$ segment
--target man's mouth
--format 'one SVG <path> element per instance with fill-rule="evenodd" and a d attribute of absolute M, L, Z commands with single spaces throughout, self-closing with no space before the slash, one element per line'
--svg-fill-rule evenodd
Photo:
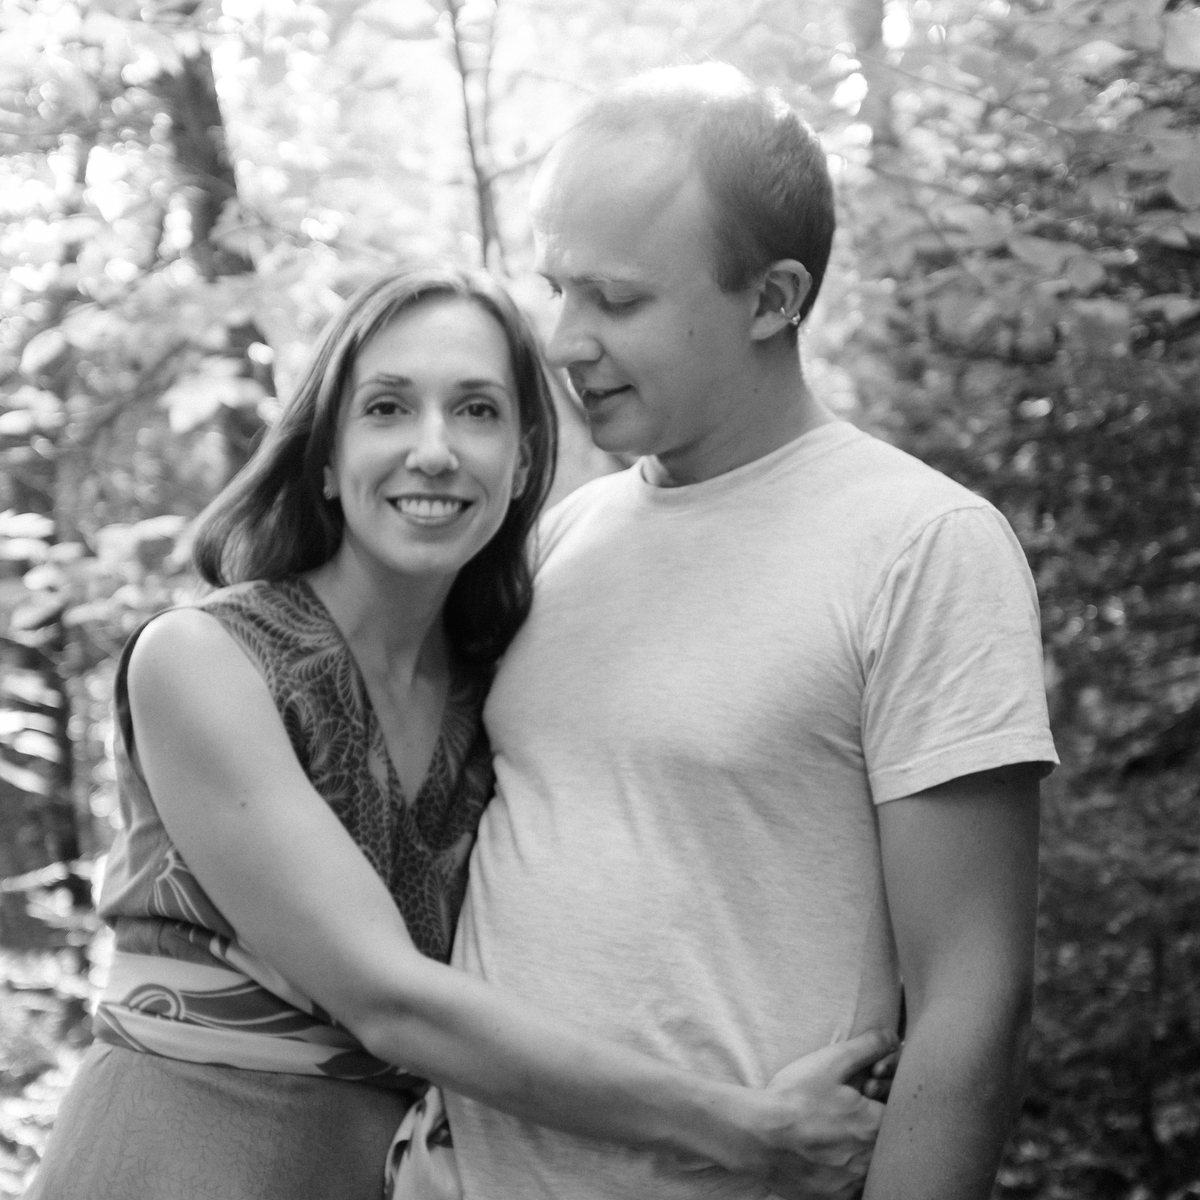
<path fill-rule="evenodd" d="M 585 387 L 575 384 L 574 389 L 582 404 L 588 408 L 600 405 L 609 398 L 630 390 L 630 385 L 622 385 L 610 388 Z"/>
<path fill-rule="evenodd" d="M 403 495 L 388 498 L 388 503 L 400 514 L 419 523 L 436 524 L 444 523 L 454 519 L 466 510 L 473 502 L 461 498 L 445 496 Z"/>

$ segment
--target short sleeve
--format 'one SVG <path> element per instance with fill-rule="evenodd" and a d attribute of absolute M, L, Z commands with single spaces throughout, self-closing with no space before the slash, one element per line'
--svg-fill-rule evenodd
<path fill-rule="evenodd" d="M 948 511 L 926 524 L 893 561 L 869 613 L 864 632 L 863 748 L 874 801 L 880 803 L 909 795 L 970 773 L 1020 762 L 1044 762 L 1047 770 L 1058 761 L 1049 728 L 1043 677 L 1038 606 L 1033 582 L 1021 548 L 1005 519 L 991 506 L 978 505 Z"/>

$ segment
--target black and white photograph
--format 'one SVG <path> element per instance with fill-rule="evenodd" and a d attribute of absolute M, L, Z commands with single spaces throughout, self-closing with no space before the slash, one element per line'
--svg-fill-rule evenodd
<path fill-rule="evenodd" d="M 0 0 L 0 1200 L 1200 1200 L 1200 0 Z"/>

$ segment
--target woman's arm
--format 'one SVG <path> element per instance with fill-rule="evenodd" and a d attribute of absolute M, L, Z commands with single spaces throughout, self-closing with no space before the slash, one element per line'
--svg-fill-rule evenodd
<path fill-rule="evenodd" d="M 846 1078 L 892 1048 L 887 1035 L 873 1033 L 815 1054 L 762 1090 L 709 1080 L 592 1036 L 488 984 L 418 953 L 384 884 L 303 774 L 266 686 L 252 664 L 215 618 L 196 610 L 178 610 L 161 616 L 144 631 L 130 658 L 128 684 L 138 755 L 161 819 L 191 869 L 242 940 L 349 1029 L 372 1054 L 456 1091 L 533 1122 L 589 1137 L 694 1153 L 728 1168 L 768 1178 L 785 1193 L 840 1196 L 864 1175 L 883 1108 L 845 1085 Z"/>

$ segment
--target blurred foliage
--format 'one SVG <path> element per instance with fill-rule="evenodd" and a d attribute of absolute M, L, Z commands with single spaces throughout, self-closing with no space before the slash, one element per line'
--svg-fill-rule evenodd
<path fill-rule="evenodd" d="M 1200 819 L 1197 815 L 1200 710 L 1200 5 L 1188 0 L 488 0 L 0 0 L 0 615 L 0 941 L 15 954 L 49 946 L 53 959 L 5 961 L 2 980 L 27 1015 L 1 1030 L 0 1094 L 18 1093 L 43 1130 L 51 1105 L 27 1089 L 54 1062 L 53 1037 L 79 1028 L 71 965 L 96 954 L 89 868 L 110 840 L 115 797 L 106 744 L 113 655 L 138 621 L 196 587 L 186 568 L 188 522 L 248 454 L 302 364 L 314 334 L 357 282 L 412 255 L 440 253 L 502 271 L 537 320 L 548 310 L 545 287 L 530 276 L 525 197 L 531 170 L 591 90 L 647 66 L 720 56 L 778 88 L 823 134 L 838 187 L 844 226 L 804 350 L 811 383 L 834 407 L 993 499 L 1009 516 L 1030 558 L 1042 597 L 1050 703 L 1064 765 L 1047 786 L 1039 1002 L 1029 1096 L 1000 1178 L 999 1196 L 1161 1199 L 1200 1194 Z M 558 493 L 605 469 L 562 395 L 567 432 Z M 2 1118 L 0 1140 L 17 1179 L 39 1144 Z"/>
<path fill-rule="evenodd" d="M 886 106 L 861 109 L 874 134 L 851 168 L 844 193 L 859 282 L 853 329 L 841 361 L 856 377 L 867 423 L 992 500 L 1008 515 L 1029 556 L 1041 597 L 1050 703 L 1063 768 L 1047 785 L 1038 1009 L 1030 1096 L 1001 1179 L 1005 1196 L 1161 1197 L 1200 1194 L 1200 785 L 1200 92 L 1200 7 L 1156 0 L 994 4 L 931 0 L 886 10 L 898 36 L 860 61 L 866 86 L 887 95 Z"/>

